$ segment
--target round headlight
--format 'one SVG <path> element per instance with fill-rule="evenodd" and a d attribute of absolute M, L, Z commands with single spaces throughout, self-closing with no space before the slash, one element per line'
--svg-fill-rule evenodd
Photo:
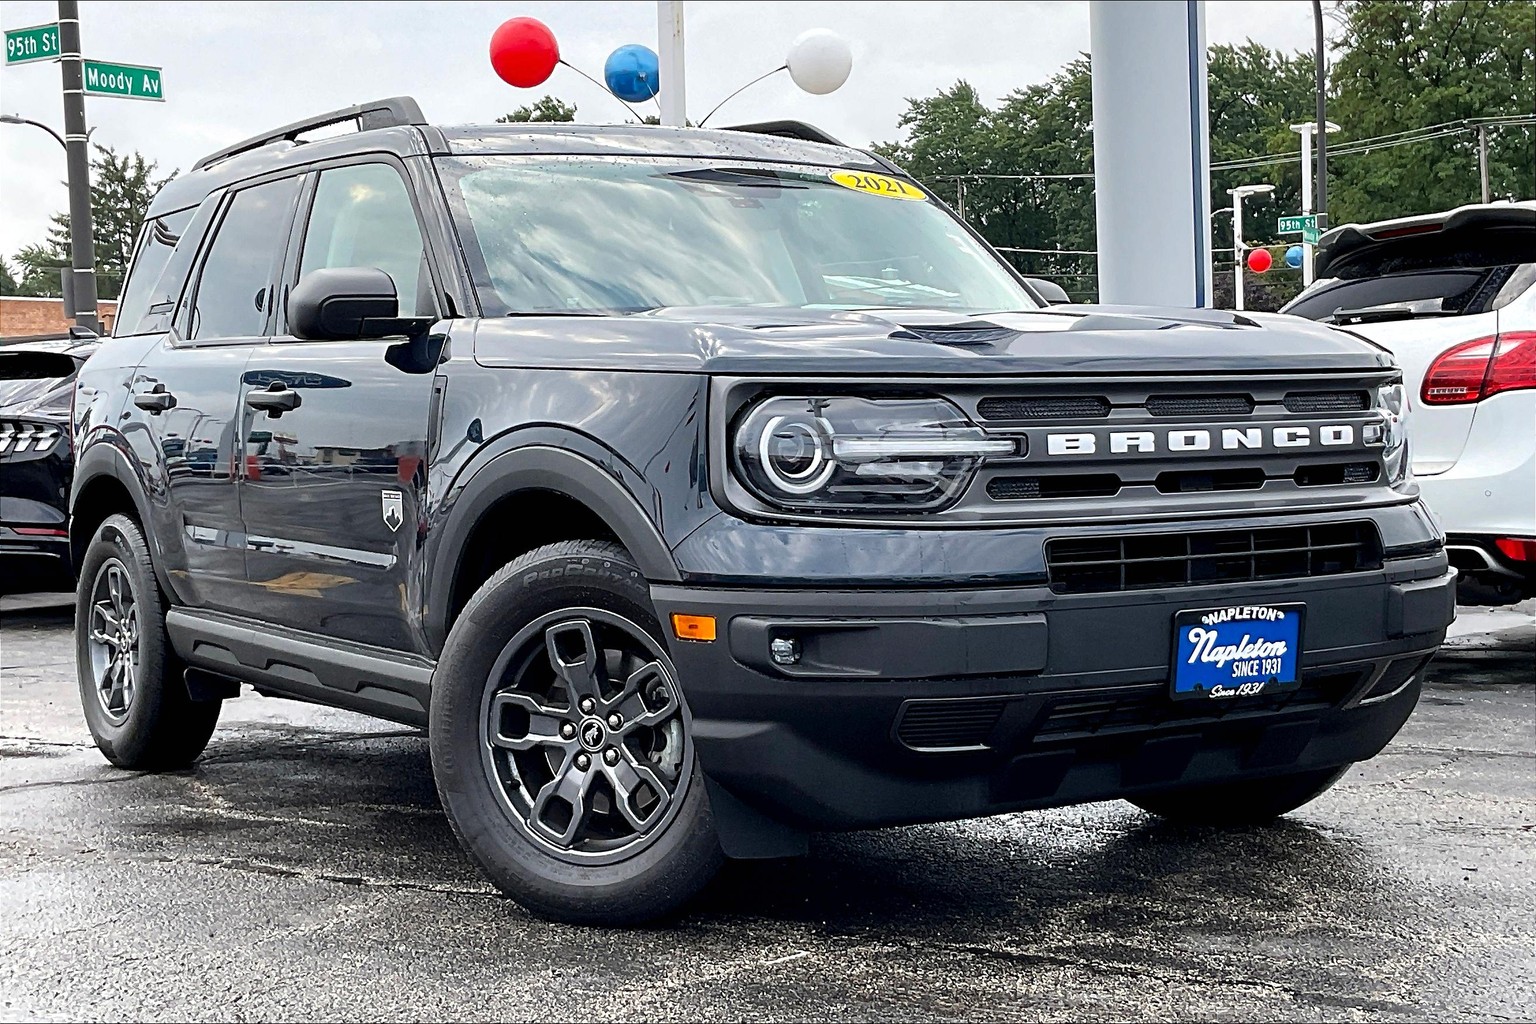
<path fill-rule="evenodd" d="M 822 418 L 808 415 L 782 415 L 772 418 L 765 426 L 758 441 L 758 453 L 761 467 L 774 486 L 787 493 L 801 495 L 815 492 L 824 486 L 836 467 L 831 457 L 831 428 Z"/>

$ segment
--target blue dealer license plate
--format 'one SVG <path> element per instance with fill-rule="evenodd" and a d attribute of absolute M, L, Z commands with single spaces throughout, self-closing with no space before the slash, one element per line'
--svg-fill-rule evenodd
<path fill-rule="evenodd" d="M 1175 634 L 1174 659 L 1171 676 L 1171 696 L 1175 699 L 1239 699 L 1285 691 L 1299 687 L 1300 640 L 1304 605 L 1243 605 L 1179 612 L 1174 619 Z"/>

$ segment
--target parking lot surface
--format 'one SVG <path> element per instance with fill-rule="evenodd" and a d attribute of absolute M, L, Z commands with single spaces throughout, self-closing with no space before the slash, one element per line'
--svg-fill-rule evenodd
<path fill-rule="evenodd" d="M 194 1018 L 243 1020 L 360 1018 L 745 1019 L 1529 1019 L 1536 1015 L 1536 643 L 1532 607 L 1465 612 L 1414 716 L 1394 743 L 1314 804 L 1269 827 L 1229 831 L 1170 827 L 1122 802 L 872 833 L 816 837 L 806 859 L 735 864 L 676 922 L 644 930 L 585 929 L 536 921 L 490 887 L 459 851 L 438 805 L 422 735 L 351 714 L 249 695 L 226 704 L 220 728 L 194 770 L 159 777 L 111 769 L 92 746 L 79 712 L 68 611 L 43 599 L 6 599 L 0 615 L 0 1019 Z"/>

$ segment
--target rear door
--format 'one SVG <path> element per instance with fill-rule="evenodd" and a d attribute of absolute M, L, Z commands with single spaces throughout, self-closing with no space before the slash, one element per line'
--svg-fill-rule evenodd
<path fill-rule="evenodd" d="M 425 454 L 434 374 L 399 369 L 387 359 L 401 339 L 306 341 L 282 333 L 254 356 L 244 371 L 242 392 L 244 479 L 242 507 L 247 537 L 247 571 L 251 587 L 249 613 L 266 622 L 398 650 L 415 648 L 414 607 L 420 596 L 409 572 L 422 537 L 418 533 L 425 490 Z M 396 284 L 402 316 L 438 315 L 421 222 L 401 163 L 374 159 L 324 168 L 312 177 L 294 239 L 289 287 L 313 270 L 335 267 L 376 267 L 388 272 Z M 250 408 L 252 393 L 275 390 L 293 393 L 293 408 L 269 411 Z"/>
<path fill-rule="evenodd" d="M 147 328 L 169 320 L 161 339 L 146 354 L 133 378 L 124 431 L 148 479 L 152 528 L 164 567 L 182 604 L 242 614 L 245 607 L 244 535 L 240 510 L 238 440 L 241 376 L 250 355 L 270 338 L 275 291 L 302 179 L 293 176 L 244 187 L 215 201 L 214 225 L 174 309 L 163 316 L 151 302 L 142 319 Z"/>

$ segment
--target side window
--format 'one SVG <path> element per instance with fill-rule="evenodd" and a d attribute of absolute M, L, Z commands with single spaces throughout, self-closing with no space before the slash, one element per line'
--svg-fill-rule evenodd
<path fill-rule="evenodd" d="M 196 211 L 194 207 L 146 221 L 141 232 L 140 240 L 119 300 L 118 312 L 114 324 L 114 337 L 141 333 L 140 327 L 151 302 L 151 296 L 176 246 Z"/>
<path fill-rule="evenodd" d="M 258 185 L 236 193 L 205 257 L 195 295 L 189 337 L 200 340 L 259 336 L 264 333 L 273 285 L 287 237 L 290 212 L 296 200 L 301 178 L 293 177 Z"/>
<path fill-rule="evenodd" d="M 345 166 L 321 172 L 303 244 L 299 277 L 317 269 L 348 267 L 374 267 L 387 272 L 394 281 L 399 299 L 399 312 L 402 317 L 430 314 L 432 305 L 430 279 L 425 266 L 425 248 L 410 196 L 401 175 L 390 165 L 373 163 Z"/>

